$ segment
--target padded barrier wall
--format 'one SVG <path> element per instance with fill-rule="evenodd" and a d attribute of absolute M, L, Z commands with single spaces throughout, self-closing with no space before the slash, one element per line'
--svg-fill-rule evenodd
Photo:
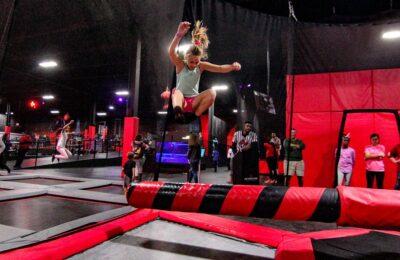
<path fill-rule="evenodd" d="M 344 110 L 375 109 L 387 109 L 400 110 L 400 89 L 397 84 L 400 80 L 400 69 L 386 69 L 382 70 L 371 70 L 347 72 L 295 75 L 293 116 L 292 126 L 297 129 L 297 136 L 305 142 L 307 148 L 302 152 L 305 163 L 304 185 L 315 187 L 333 187 L 335 175 L 335 150 L 337 146 L 341 121 Z M 364 147 L 370 144 L 369 135 L 376 131 L 381 137 L 381 142 L 388 152 L 399 140 L 399 131 L 393 114 L 385 113 L 359 113 L 355 114 L 348 114 L 344 132 L 351 132 L 351 139 L 350 144 L 356 151 L 356 163 L 351 182 L 351 186 L 366 187 L 366 183 L 364 155 Z M 394 163 L 385 158 L 385 173 L 384 188 L 393 189 L 396 181 L 396 172 Z M 287 76 L 286 125 L 287 134 L 289 130 L 291 95 L 291 82 L 292 76 Z"/>
<path fill-rule="evenodd" d="M 245 185 L 222 185 L 154 182 L 144 182 L 131 185 L 127 194 L 128 204 L 138 208 L 148 208 L 168 210 L 217 214 L 246 216 L 287 220 L 302 220 L 328 222 L 336 222 L 341 225 L 348 225 L 373 228 L 400 228 L 400 192 L 397 191 L 347 187 L 339 187 L 338 189 L 314 188 L 249 186 Z"/>

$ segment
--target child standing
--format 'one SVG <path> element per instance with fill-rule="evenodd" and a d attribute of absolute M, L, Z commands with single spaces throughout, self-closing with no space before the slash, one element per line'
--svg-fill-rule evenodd
<path fill-rule="evenodd" d="M 133 160 L 134 156 L 133 152 L 128 152 L 127 155 L 128 160 L 125 163 L 123 167 L 124 175 L 124 185 L 123 187 L 125 192 L 126 192 L 132 181 L 132 176 L 134 176 L 133 171 L 134 173 L 135 165 L 135 161 Z"/>
<path fill-rule="evenodd" d="M 174 109 L 176 121 L 179 123 L 187 123 L 195 119 L 208 109 L 214 103 L 216 96 L 215 90 L 209 89 L 199 93 L 199 84 L 201 73 L 204 71 L 219 73 L 227 73 L 233 71 L 237 71 L 241 69 L 241 65 L 237 62 L 225 65 L 218 65 L 203 61 L 207 56 L 206 51 L 209 44 L 207 33 L 207 28 L 202 25 L 202 22 L 197 21 L 192 32 L 192 44 L 186 53 L 183 61 L 178 55 L 175 50 L 182 38 L 188 31 L 191 25 L 189 22 L 181 22 L 175 35 L 169 47 L 169 56 L 176 68 L 177 78 L 177 84 L 176 88 L 172 93 L 172 102 Z"/>

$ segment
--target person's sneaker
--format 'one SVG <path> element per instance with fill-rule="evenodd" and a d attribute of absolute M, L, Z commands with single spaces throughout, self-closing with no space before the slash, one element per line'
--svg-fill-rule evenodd
<path fill-rule="evenodd" d="M 184 122 L 189 123 L 197 119 L 198 118 L 195 113 L 191 112 L 185 112 L 183 113 L 185 120 L 186 121 Z"/>
<path fill-rule="evenodd" d="M 51 160 L 52 164 L 53 163 L 55 159 L 55 155 L 53 153 Z"/>
<path fill-rule="evenodd" d="M 11 171 L 8 167 L 7 172 L 8 174 L 12 172 Z"/>
<path fill-rule="evenodd" d="M 186 122 L 185 123 L 185 118 L 183 112 L 182 113 L 182 108 L 178 106 L 174 107 L 174 109 L 175 119 L 176 123 L 181 124 L 185 124 Z"/>

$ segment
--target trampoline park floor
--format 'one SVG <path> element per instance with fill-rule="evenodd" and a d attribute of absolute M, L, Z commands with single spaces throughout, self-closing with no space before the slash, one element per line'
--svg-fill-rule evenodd
<path fill-rule="evenodd" d="M 127 215 L 134 213 L 138 210 L 128 205 L 122 190 L 122 180 L 120 176 L 120 167 L 100 167 L 94 168 L 47 169 L 25 169 L 13 172 L 7 176 L 0 176 L 0 259 L 9 252 L 24 252 L 26 246 L 56 238 L 85 231 L 91 227 L 112 221 L 117 221 Z M 125 230 L 116 237 L 111 236 L 96 247 L 75 252 L 72 259 L 124 259 L 129 258 L 144 259 L 274 259 L 276 248 L 240 239 L 233 236 L 223 235 L 186 225 L 179 222 L 173 223 L 164 219 L 156 218 Z M 297 221 L 280 221 L 268 219 L 240 217 L 236 216 L 213 216 L 225 222 L 233 221 L 238 226 L 251 224 L 292 233 L 303 233 L 334 229 L 341 229 L 334 223 L 328 223 Z M 230 177 L 227 170 L 222 168 L 215 174 L 211 168 L 201 173 L 202 182 L 217 184 L 226 184 Z M 160 174 L 160 181 L 166 181 L 186 182 L 186 174 Z M 149 175 L 144 177 L 149 179 L 153 177 Z"/>

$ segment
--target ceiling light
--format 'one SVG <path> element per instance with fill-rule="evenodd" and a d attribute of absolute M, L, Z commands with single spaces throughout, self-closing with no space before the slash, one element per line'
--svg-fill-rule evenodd
<path fill-rule="evenodd" d="M 119 96 L 125 96 L 129 95 L 129 92 L 125 90 L 121 91 L 116 91 L 115 94 Z"/>
<path fill-rule="evenodd" d="M 46 61 L 44 61 L 39 63 L 39 66 L 45 68 L 52 68 L 58 66 L 57 62 L 50 60 Z"/>
<path fill-rule="evenodd" d="M 58 110 L 51 110 L 50 113 L 53 114 L 58 114 L 61 112 Z"/>
<path fill-rule="evenodd" d="M 214 89 L 216 91 L 223 91 L 228 89 L 228 86 L 226 85 L 215 85 L 211 88 Z"/>
<path fill-rule="evenodd" d="M 108 108 L 110 110 L 114 110 L 115 108 L 115 107 L 110 105 Z"/>
<path fill-rule="evenodd" d="M 383 32 L 382 37 L 384 39 L 393 39 L 400 38 L 400 31 L 389 31 L 384 33 Z"/>
<path fill-rule="evenodd" d="M 187 140 L 191 137 L 188 135 L 181 138 L 184 140 Z"/>
<path fill-rule="evenodd" d="M 237 109 L 233 109 L 233 113 L 237 113 L 239 111 Z"/>
<path fill-rule="evenodd" d="M 167 113 L 167 111 L 158 111 L 157 113 L 160 115 L 166 115 Z"/>
<path fill-rule="evenodd" d="M 105 112 L 97 112 L 97 116 L 105 116 L 108 114 Z"/>
<path fill-rule="evenodd" d="M 52 95 L 44 95 L 41 97 L 45 100 L 50 100 L 54 99 L 54 96 Z"/>
<path fill-rule="evenodd" d="M 13 115 L 15 113 L 11 112 L 10 111 L 10 115 Z M 7 115 L 8 113 L 9 112 L 4 113 Z"/>

